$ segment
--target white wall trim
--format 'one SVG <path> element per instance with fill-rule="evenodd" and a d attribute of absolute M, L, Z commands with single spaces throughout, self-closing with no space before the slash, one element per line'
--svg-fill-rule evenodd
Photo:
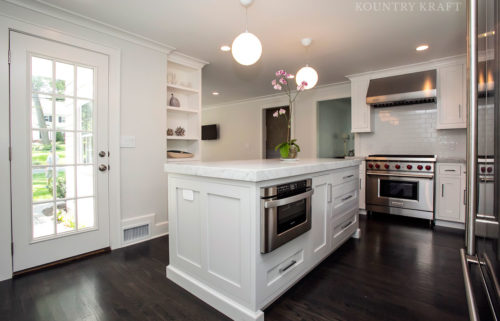
<path fill-rule="evenodd" d="M 259 102 L 264 101 L 275 98 L 278 101 L 285 99 L 286 103 L 284 104 L 288 104 L 288 100 L 286 94 L 282 92 L 278 93 L 254 97 L 238 100 L 231 101 L 218 104 L 212 104 L 202 108 L 202 111 L 227 107 L 250 102 Z M 313 92 L 330 88 L 343 85 L 350 85 L 350 81 L 343 81 L 341 82 L 332 83 L 314 87 L 306 92 Z M 293 94 L 296 91 L 292 91 Z M 272 108 L 272 106 L 266 108 Z"/>
<path fill-rule="evenodd" d="M 168 60 L 172 62 L 184 65 L 190 66 L 196 69 L 200 69 L 204 67 L 207 64 L 209 64 L 209 62 L 187 55 L 177 51 L 172 51 L 168 56 Z"/>
<path fill-rule="evenodd" d="M 120 238 L 121 246 L 124 247 L 140 243 L 163 236 L 168 235 L 168 221 L 163 221 L 155 224 L 157 214 L 153 213 L 144 215 L 126 219 L 123 219 L 121 223 Z M 138 240 L 125 243 L 123 239 L 124 234 L 123 231 L 128 228 L 145 225 L 149 225 L 149 234 L 147 237 L 139 239 Z"/>
<path fill-rule="evenodd" d="M 453 64 L 464 61 L 466 57 L 465 53 L 460 55 L 452 56 L 440 58 L 418 63 L 399 66 L 392 67 L 384 69 L 376 70 L 355 74 L 345 76 L 349 79 L 363 77 L 373 77 L 375 78 L 407 73 L 411 72 L 418 71 L 428 68 L 435 68 L 446 65 Z"/>
<path fill-rule="evenodd" d="M 31 3 L 29 4 L 19 0 L 3 0 L 6 2 L 16 6 L 20 7 L 48 16 L 62 20 L 69 23 L 95 31 L 106 34 L 110 36 L 131 42 L 148 48 L 168 54 L 176 48 L 163 43 L 146 37 L 100 21 L 57 6 L 46 2 L 42 0 L 37 0 L 38 3 Z"/>

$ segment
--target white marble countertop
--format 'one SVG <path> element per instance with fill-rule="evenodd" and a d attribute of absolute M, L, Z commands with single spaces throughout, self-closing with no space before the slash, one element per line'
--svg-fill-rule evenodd
<path fill-rule="evenodd" d="M 466 163 L 466 159 L 465 158 L 451 157 L 438 157 L 437 160 L 438 163 L 459 163 L 464 164 Z"/>
<path fill-rule="evenodd" d="M 294 162 L 284 161 L 277 159 L 240 160 L 236 161 L 224 161 L 206 162 L 200 161 L 178 162 L 169 162 L 165 164 L 164 168 L 167 173 L 171 173 L 207 177 L 237 180 L 244 181 L 257 182 L 281 178 L 325 171 L 353 166 L 357 166 L 362 162 L 358 159 L 328 159 L 300 159 Z"/>

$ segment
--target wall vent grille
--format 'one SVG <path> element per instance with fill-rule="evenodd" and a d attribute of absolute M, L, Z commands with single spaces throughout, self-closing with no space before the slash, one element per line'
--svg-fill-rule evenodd
<path fill-rule="evenodd" d="M 136 240 L 143 239 L 149 236 L 150 233 L 149 228 L 149 224 L 145 224 L 143 225 L 127 228 L 126 227 L 123 231 L 123 239 L 125 243 L 127 243 L 132 242 Z"/>

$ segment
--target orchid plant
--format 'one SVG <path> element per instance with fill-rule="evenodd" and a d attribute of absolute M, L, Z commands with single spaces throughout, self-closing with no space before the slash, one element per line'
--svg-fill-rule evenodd
<path fill-rule="evenodd" d="M 296 144 L 296 139 L 291 139 L 290 134 L 292 118 L 292 106 L 300 92 L 304 91 L 307 85 L 307 81 L 302 81 L 297 87 L 296 93 L 293 93 L 290 87 L 289 83 L 290 79 L 294 79 L 294 75 L 288 73 L 284 70 L 278 70 L 275 74 L 275 79 L 272 80 L 272 85 L 274 89 L 280 91 L 284 91 L 288 97 L 289 101 L 289 117 L 285 109 L 281 108 L 277 110 L 273 113 L 273 117 L 278 118 L 282 116 L 286 119 L 288 124 L 287 137 L 287 141 L 280 144 L 275 147 L 275 150 L 279 150 L 282 158 L 295 158 L 296 152 L 300 152 L 300 148 L 298 144 Z"/>

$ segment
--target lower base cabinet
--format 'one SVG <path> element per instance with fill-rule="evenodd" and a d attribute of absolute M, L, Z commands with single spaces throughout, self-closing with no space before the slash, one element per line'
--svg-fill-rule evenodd
<path fill-rule="evenodd" d="M 446 164 L 437 164 L 437 177 L 435 195 L 436 193 L 435 219 L 439 220 L 462 223 L 465 223 L 465 168 L 463 164 L 446 163 Z"/>

